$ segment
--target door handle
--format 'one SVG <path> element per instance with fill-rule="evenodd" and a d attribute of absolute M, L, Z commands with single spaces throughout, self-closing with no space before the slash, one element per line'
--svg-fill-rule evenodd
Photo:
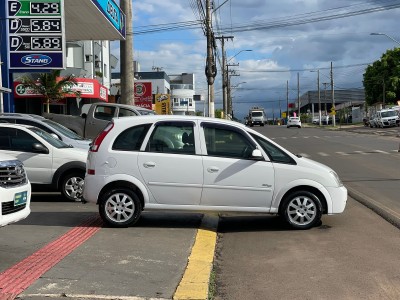
<path fill-rule="evenodd" d="M 154 162 L 147 162 L 143 163 L 143 166 L 146 168 L 152 168 L 156 166 L 156 163 Z"/>
<path fill-rule="evenodd" d="M 214 173 L 219 172 L 219 168 L 217 167 L 208 167 L 207 170 L 209 173 Z"/>

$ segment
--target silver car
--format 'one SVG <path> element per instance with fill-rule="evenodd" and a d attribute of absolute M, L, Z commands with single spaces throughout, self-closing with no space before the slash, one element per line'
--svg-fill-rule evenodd
<path fill-rule="evenodd" d="M 20 124 L 34 126 L 42 129 L 63 142 L 76 148 L 80 148 L 88 150 L 92 141 L 89 139 L 85 139 L 75 133 L 69 129 L 62 125 L 51 120 L 45 118 L 41 116 L 33 114 L 13 113 L 0 113 L 0 122 L 5 123 Z"/>

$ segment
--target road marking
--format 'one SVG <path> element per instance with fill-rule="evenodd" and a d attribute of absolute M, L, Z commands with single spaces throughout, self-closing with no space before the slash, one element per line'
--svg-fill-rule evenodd
<path fill-rule="evenodd" d="M 349 153 L 341 152 L 335 152 L 340 155 L 346 156 L 351 155 Z"/>
<path fill-rule="evenodd" d="M 215 252 L 216 241 L 217 235 L 218 217 L 206 214 L 203 218 L 201 226 L 197 233 L 194 245 L 193 245 L 191 253 L 189 257 L 187 266 L 181 281 L 178 286 L 173 298 L 175 300 L 193 299 L 204 300 L 208 299 L 208 291 L 210 275 L 212 270 L 213 260 Z"/>
<path fill-rule="evenodd" d="M 378 150 L 377 150 L 373 150 L 374 152 L 378 153 L 387 154 L 391 154 L 387 152 L 386 151 Z"/>
<path fill-rule="evenodd" d="M 325 156 L 331 156 L 329 154 L 322 152 L 318 152 L 317 154 L 321 156 L 327 157 Z"/>
<path fill-rule="evenodd" d="M 354 151 L 354 153 L 365 155 L 368 155 L 369 153 L 362 151 Z"/>
<path fill-rule="evenodd" d="M 0 299 L 13 299 L 21 293 L 45 273 L 73 251 L 97 232 L 103 224 L 98 214 L 95 214 L 88 218 L 84 222 L 48 244 L 23 260 L 1 273 L 0 274 Z"/>

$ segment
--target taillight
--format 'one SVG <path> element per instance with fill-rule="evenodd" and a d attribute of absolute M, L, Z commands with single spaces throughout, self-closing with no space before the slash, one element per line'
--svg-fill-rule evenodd
<path fill-rule="evenodd" d="M 93 152 L 97 152 L 101 144 L 106 136 L 111 130 L 114 126 L 114 125 L 113 121 L 106 126 L 106 127 L 95 139 L 91 146 L 89 151 Z"/>

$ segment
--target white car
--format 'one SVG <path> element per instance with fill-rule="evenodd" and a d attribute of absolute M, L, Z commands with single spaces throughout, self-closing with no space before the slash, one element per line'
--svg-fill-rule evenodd
<path fill-rule="evenodd" d="M 26 175 L 24 167 L 21 161 L 18 160 L 13 157 L 0 153 L 0 223 L 0 227 L 25 219 L 30 213 L 31 185 Z"/>
<path fill-rule="evenodd" d="M 84 149 L 75 148 L 51 136 L 51 135 L 39 128 L 31 126 L 0 123 L 0 153 L 13 156 L 23 162 L 28 177 L 33 187 L 50 188 L 54 190 L 58 190 L 69 200 L 80 201 L 82 197 L 82 187 L 84 182 L 85 166 L 88 151 Z"/>
<path fill-rule="evenodd" d="M 77 148 L 82 148 L 88 150 L 91 143 L 91 139 L 85 139 L 78 135 L 74 132 L 60 124 L 51 120 L 49 120 L 41 116 L 32 114 L 12 113 L 0 113 L 0 122 L 5 123 L 10 123 L 28 125 L 35 126 L 42 129 L 50 134 L 55 137 L 61 140 L 65 143 L 73 146 Z"/>
<path fill-rule="evenodd" d="M 289 117 L 289 119 L 287 121 L 287 128 L 294 127 L 296 127 L 301 128 L 302 124 L 301 126 L 301 121 L 299 117 Z"/>
<path fill-rule="evenodd" d="M 293 228 L 308 229 L 319 223 L 322 214 L 335 214 L 343 212 L 347 199 L 347 190 L 343 185 L 338 176 L 331 168 L 306 158 L 296 156 L 259 133 L 241 123 L 218 119 L 189 116 L 164 116 L 115 118 L 94 141 L 89 151 L 83 196 L 86 201 L 98 204 L 101 217 L 111 226 L 122 227 L 135 223 L 143 210 L 180 210 L 226 212 L 255 212 L 281 215 Z"/>

